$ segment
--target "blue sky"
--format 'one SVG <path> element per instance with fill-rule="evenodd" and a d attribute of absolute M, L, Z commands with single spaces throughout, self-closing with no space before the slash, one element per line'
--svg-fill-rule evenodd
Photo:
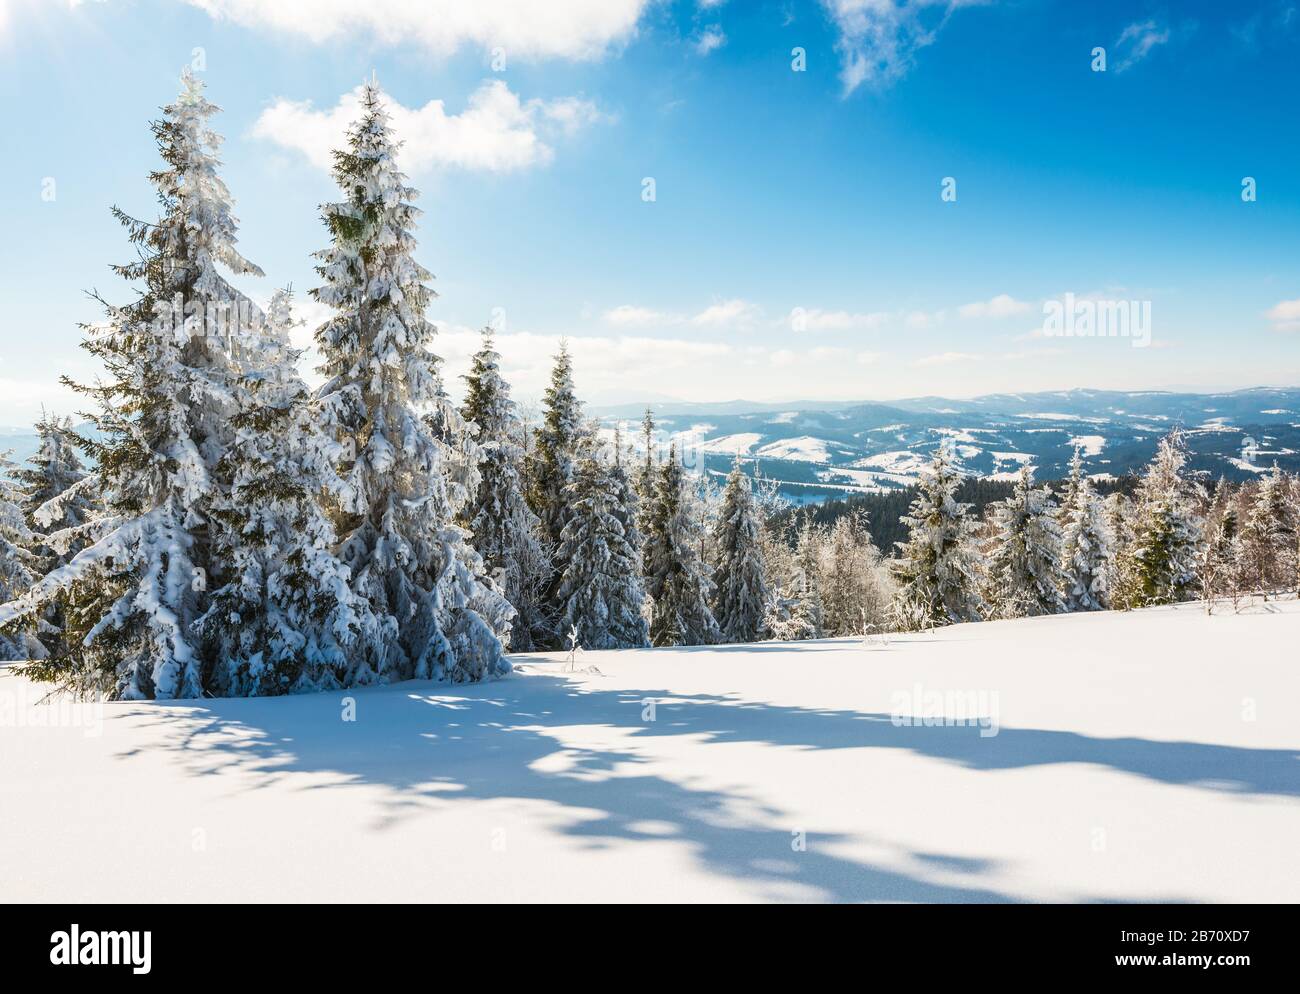
<path fill-rule="evenodd" d="M 224 172 L 242 222 L 241 249 L 269 275 L 243 287 L 264 300 L 276 285 L 314 286 L 309 253 L 325 244 L 317 206 L 334 195 L 324 164 L 357 85 L 373 71 L 391 98 L 411 181 L 423 191 L 420 260 L 437 275 L 433 318 L 451 378 L 463 369 L 479 326 L 495 321 L 507 371 L 522 398 L 538 394 L 560 335 L 574 348 L 580 392 L 591 401 L 857 399 L 1088 387 L 1219 389 L 1300 382 L 1300 13 L 1292 3 L 893 3 L 888 0 L 653 2 L 646 0 L 423 0 L 279 0 L 0 0 L 0 90 L 8 139 L 0 164 L 6 237 L 0 241 L 0 288 L 7 318 L 0 342 L 0 424 L 28 423 L 42 404 L 71 409 L 57 374 L 93 378 L 96 367 L 78 348 L 78 322 L 99 317 L 83 289 L 127 298 L 106 265 L 131 258 L 110 204 L 147 216 L 154 204 L 145 176 L 157 161 L 147 122 L 175 94 L 180 68 L 197 61 L 226 139 Z M 1064 295 L 1151 303 L 1151 347 L 1134 349 L 1131 339 L 1045 337 L 1043 303 Z M 302 317 L 317 322 L 320 311 L 300 293 Z M 1094 48 L 1106 49 L 1106 72 L 1093 71 Z M 1254 178 L 1257 200 L 1242 200 L 1243 178 Z M 941 199 L 944 177 L 955 180 L 956 201 Z"/>

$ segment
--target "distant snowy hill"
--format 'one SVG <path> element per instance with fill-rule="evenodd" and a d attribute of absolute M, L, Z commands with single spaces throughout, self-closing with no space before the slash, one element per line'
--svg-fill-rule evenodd
<path fill-rule="evenodd" d="M 1191 470 L 1240 481 L 1268 470 L 1276 460 L 1285 470 L 1300 471 L 1300 389 L 1261 388 L 1220 394 L 1078 390 L 1062 392 L 990 395 L 967 400 L 926 397 L 888 403 L 770 405 L 733 401 L 716 404 L 666 404 L 655 408 L 662 442 L 673 440 L 695 454 L 710 472 L 725 472 L 736 455 L 768 477 L 780 480 L 787 495 L 797 500 L 819 500 L 847 492 L 896 489 L 910 485 L 938 445 L 948 444 L 964 473 L 999 480 L 1015 475 L 1024 463 L 1033 466 L 1040 480 L 1064 477 L 1075 444 L 1082 446 L 1087 470 L 1097 476 L 1118 476 L 1139 470 L 1152 458 L 1158 439 L 1177 424 L 1187 431 Z M 622 421 L 625 437 L 635 436 L 643 405 L 594 409 L 608 428 Z"/>

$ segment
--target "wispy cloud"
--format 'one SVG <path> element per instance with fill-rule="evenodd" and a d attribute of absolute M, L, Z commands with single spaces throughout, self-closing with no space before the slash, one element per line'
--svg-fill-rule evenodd
<path fill-rule="evenodd" d="M 601 316 L 603 321 L 609 325 L 621 327 L 648 327 L 690 324 L 699 327 L 747 327 L 761 315 L 761 309 L 751 302 L 736 298 L 716 302 L 692 314 L 659 310 L 637 305 L 623 304 L 606 311 Z"/>
<path fill-rule="evenodd" d="M 706 56 L 726 44 L 727 38 L 719 25 L 710 25 L 703 29 L 697 38 L 694 45 L 696 52 L 701 55 Z"/>
<path fill-rule="evenodd" d="M 1004 318 L 1026 313 L 1032 308 L 1030 304 L 1016 299 L 1006 294 L 999 294 L 987 301 L 975 302 L 961 306 L 958 313 L 965 318 Z"/>
<path fill-rule="evenodd" d="M 592 102 L 576 98 L 522 101 L 502 80 L 488 80 L 470 95 L 463 112 L 449 113 L 443 100 L 432 100 L 418 108 L 407 108 L 391 100 L 387 105 L 395 129 L 405 143 L 398 154 L 405 171 L 415 173 L 441 168 L 508 172 L 550 163 L 555 153 L 548 141 L 557 135 L 571 136 L 588 125 L 607 119 Z M 253 135 L 302 152 L 314 165 L 327 170 L 332 164 L 332 150 L 341 146 L 347 127 L 359 113 L 359 88 L 346 95 L 330 110 L 316 110 L 309 101 L 278 100 L 260 115 L 253 128 Z"/>
<path fill-rule="evenodd" d="M 788 319 L 790 328 L 797 332 L 834 332 L 858 330 L 872 330 L 885 326 L 893 316 L 886 312 L 853 312 L 842 310 L 827 310 L 797 307 L 791 311 Z"/>
<path fill-rule="evenodd" d="M 371 0 L 187 0 L 216 19 L 227 19 L 252 28 L 269 29 L 300 36 L 317 43 L 362 36 L 382 45 L 418 45 L 435 55 L 448 56 L 465 46 L 503 50 L 508 58 L 539 59 L 543 58 L 594 59 L 632 38 L 639 20 L 651 0 L 548 0 L 544 5 L 530 0 Z"/>
<path fill-rule="evenodd" d="M 1300 299 L 1281 301 L 1269 310 L 1265 315 L 1272 324 L 1275 331 L 1283 331 L 1287 332 L 1300 331 Z"/>
<path fill-rule="evenodd" d="M 887 86 L 906 74 L 913 67 L 917 51 L 933 43 L 952 12 L 959 7 L 981 5 L 981 0 L 837 0 L 820 0 L 839 34 L 835 47 L 841 59 L 841 79 L 844 94 L 848 95 L 862 85 L 877 87 Z"/>
<path fill-rule="evenodd" d="M 1124 28 L 1114 46 L 1117 59 L 1114 71 L 1124 71 L 1146 58 L 1152 50 L 1170 41 L 1170 30 L 1153 19 L 1133 23 Z"/>
<path fill-rule="evenodd" d="M 697 326 L 720 326 L 742 324 L 747 324 L 759 316 L 760 310 L 756 305 L 741 299 L 735 298 L 712 304 L 693 316 L 690 321 Z"/>

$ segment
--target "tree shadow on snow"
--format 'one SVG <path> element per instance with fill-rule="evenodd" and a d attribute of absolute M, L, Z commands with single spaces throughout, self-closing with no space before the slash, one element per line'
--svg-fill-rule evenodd
<path fill-rule="evenodd" d="M 562 833 L 596 850 L 620 840 L 678 840 L 711 873 L 749 881 L 774 898 L 850 901 L 998 902 L 1016 899 L 980 882 L 995 867 L 986 861 L 941 853 L 909 851 L 879 839 L 871 842 L 893 851 L 894 867 L 877 866 L 834 855 L 836 844 L 848 841 L 736 791 L 689 786 L 690 770 L 673 780 L 643 768 L 651 759 L 634 747 L 654 736 L 689 736 L 705 745 L 746 742 L 801 749 L 898 748 L 978 770 L 1007 770 L 1053 763 L 1092 763 L 1164 783 L 1255 794 L 1300 796 L 1300 759 L 1294 752 L 1139 739 L 1100 739 L 1067 732 L 1002 727 L 997 737 L 981 738 L 978 727 L 899 727 L 883 714 L 783 706 L 714 695 L 683 695 L 655 689 L 609 690 L 536 671 L 504 681 L 459 688 L 420 682 L 296 698 L 224 700 L 210 703 L 136 705 L 109 720 L 144 711 L 173 725 L 170 749 L 197 775 L 236 770 L 251 775 L 255 790 L 302 772 L 334 774 L 331 785 L 370 784 L 391 789 L 375 830 L 434 805 L 472 799 L 540 800 L 565 806 L 571 818 L 545 830 Z M 614 745 L 584 746 L 577 726 L 599 726 L 624 732 L 602 738 Z M 888 784 L 845 784 L 887 803 Z M 357 721 L 341 721 L 341 699 L 355 698 Z M 792 832 L 808 832 L 807 851 L 792 850 Z M 641 720 L 645 701 L 656 701 L 654 722 Z M 963 801 L 964 816 L 979 816 Z"/>

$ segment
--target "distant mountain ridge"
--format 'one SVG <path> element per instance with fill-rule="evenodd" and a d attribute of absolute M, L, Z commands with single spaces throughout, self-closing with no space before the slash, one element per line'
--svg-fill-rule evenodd
<path fill-rule="evenodd" d="M 845 493 L 890 490 L 911 485 L 939 445 L 947 444 L 964 474 L 983 478 L 1008 479 L 1030 464 L 1040 480 L 1065 476 L 1076 443 L 1081 447 L 1088 472 L 1102 478 L 1138 472 L 1150 461 L 1160 438 L 1176 425 L 1185 430 L 1191 455 L 1191 471 L 1240 481 L 1268 471 L 1274 463 L 1291 472 L 1300 471 L 1300 388 L 1255 388 L 1223 393 L 1089 390 L 992 394 L 964 400 L 924 396 L 888 402 L 752 404 L 742 401 L 701 404 L 679 403 L 654 407 L 662 442 L 673 441 L 693 454 L 709 472 L 724 472 L 738 455 L 748 470 L 781 481 L 783 492 L 797 501 L 814 501 Z M 644 406 L 628 404 L 593 410 L 609 430 L 618 422 L 639 422 Z M 635 436 L 635 429 L 625 424 L 624 437 Z"/>
<path fill-rule="evenodd" d="M 797 502 L 813 502 L 853 493 L 895 490 L 913 484 L 938 445 L 947 443 L 964 474 L 987 479 L 1009 479 L 1028 463 L 1042 481 L 1066 476 L 1075 442 L 1082 446 L 1087 472 L 1103 478 L 1138 472 L 1152 459 L 1158 439 L 1176 425 L 1186 429 L 1193 470 L 1210 478 L 1249 479 L 1269 470 L 1275 462 L 1288 472 L 1300 472 L 1300 388 L 1254 388 L 1222 393 L 1089 390 L 992 394 L 963 400 L 921 396 L 894 401 L 760 403 L 737 400 L 699 404 L 682 402 L 653 404 L 661 445 L 673 440 L 709 473 L 725 473 L 738 455 L 748 471 L 779 481 L 784 495 Z M 624 438 L 636 444 L 644 403 L 591 407 L 609 433 L 622 422 Z M 0 449 L 20 463 L 35 453 L 38 440 L 32 427 L 0 427 Z"/>

